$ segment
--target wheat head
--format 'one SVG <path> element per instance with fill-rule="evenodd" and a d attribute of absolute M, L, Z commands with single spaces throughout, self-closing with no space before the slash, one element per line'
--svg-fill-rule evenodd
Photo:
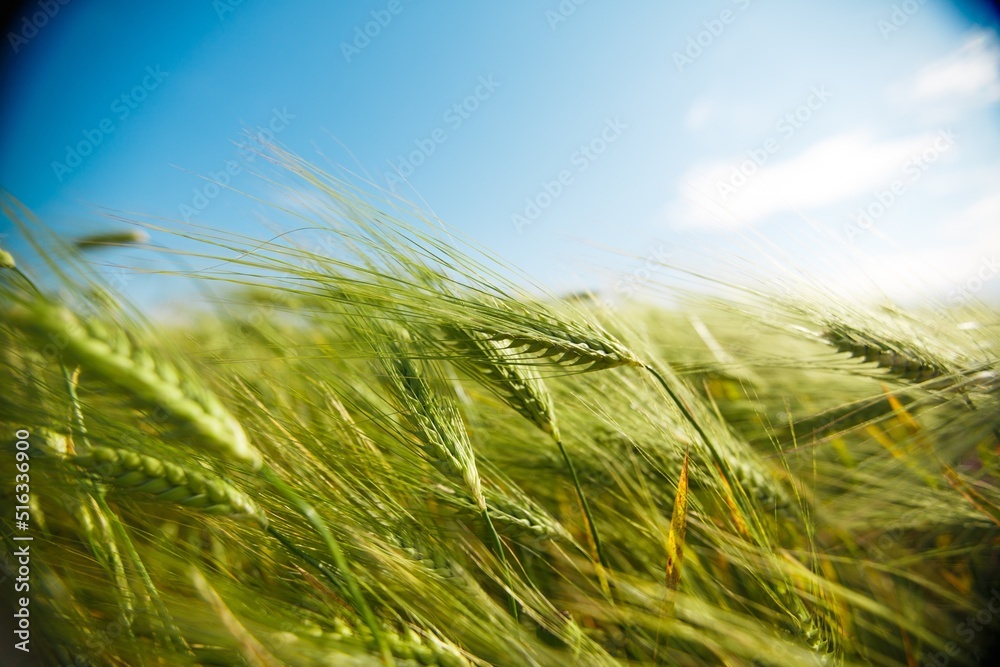
<path fill-rule="evenodd" d="M 116 487 L 147 495 L 158 500 L 198 509 L 208 514 L 252 517 L 262 522 L 266 522 L 263 512 L 249 497 L 225 481 L 209 474 L 191 470 L 163 460 L 124 449 L 96 446 L 84 454 L 71 457 L 71 462 L 98 478 L 109 482 Z"/>
<path fill-rule="evenodd" d="M 229 413 L 214 394 L 194 380 L 192 374 L 134 344 L 124 332 L 113 333 L 98 320 L 92 319 L 85 323 L 69 310 L 38 297 L 9 308 L 6 314 L 9 321 L 47 345 L 53 345 L 59 354 L 107 382 L 127 391 L 136 402 L 147 408 L 163 410 L 169 420 L 191 429 L 200 442 L 214 449 L 224 456 L 247 463 L 256 471 L 264 464 L 261 454 L 249 441 L 238 421 Z"/>

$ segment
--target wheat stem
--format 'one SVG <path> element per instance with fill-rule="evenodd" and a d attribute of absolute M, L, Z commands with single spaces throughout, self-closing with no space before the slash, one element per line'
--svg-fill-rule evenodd
<path fill-rule="evenodd" d="M 228 607 L 225 602 L 209 583 L 199 569 L 192 565 L 189 569 L 189 574 L 196 591 L 201 598 L 210 605 L 220 622 L 239 644 L 240 652 L 243 658 L 250 667 L 281 667 L 282 665 L 250 632 Z"/>
<path fill-rule="evenodd" d="M 102 511 L 107 513 L 113 517 L 111 522 L 119 534 L 132 565 L 135 569 L 148 592 L 158 616 L 170 640 L 179 651 L 190 654 L 190 648 L 179 630 L 174 624 L 168 609 L 160 597 L 157 589 L 134 545 L 124 525 L 110 507 L 102 495 L 97 493 L 95 499 Z"/>
<path fill-rule="evenodd" d="M 376 619 L 362 593 L 339 544 L 326 524 L 313 507 L 300 496 L 267 465 L 261 469 L 262 476 L 273 485 L 276 490 L 291 503 L 316 531 L 322 539 L 344 581 L 353 604 L 371 631 L 379 649 L 383 663 L 390 666 L 395 664 L 389 645 L 381 633 Z"/>
<path fill-rule="evenodd" d="M 588 533 L 593 541 L 593 545 L 597 555 L 596 567 L 599 580 L 603 591 L 607 596 L 612 596 L 607 575 L 608 565 L 604 550 L 587 498 L 584 493 L 574 465 L 561 439 L 557 438 L 556 443 L 567 469 L 570 473 L 578 500 L 582 508 L 587 526 Z"/>

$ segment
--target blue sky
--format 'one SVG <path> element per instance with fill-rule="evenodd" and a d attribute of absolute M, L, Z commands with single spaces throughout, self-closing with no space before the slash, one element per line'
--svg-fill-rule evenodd
<path fill-rule="evenodd" d="M 978 297 L 1000 289 L 993 267 L 1000 242 L 1000 50 L 992 17 L 976 5 L 939 2 L 811 2 L 731 0 L 703 3 L 563 1 L 435 3 L 406 0 L 341 3 L 254 0 L 147 3 L 69 1 L 35 33 L 16 22 L 3 43 L 7 86 L 0 124 L 0 183 L 50 224 L 70 234 L 114 226 L 100 216 L 103 209 L 149 214 L 265 236 L 257 205 L 231 192 L 202 200 L 207 177 L 230 171 L 233 187 L 256 192 L 261 164 L 235 145 L 248 129 L 271 128 L 277 141 L 304 157 L 366 172 L 555 289 L 596 288 L 612 293 L 642 295 L 666 260 L 699 269 L 744 257 L 766 270 L 781 270 L 781 253 L 842 290 L 870 295 L 877 287 L 897 295 L 931 292 L 953 300 L 963 289 Z M 130 297 L 146 306 L 168 297 L 174 286 L 141 276 L 125 287 Z M 103 256 L 125 264 L 139 259 L 130 251 Z M 10 236 L 3 242 L 17 251 L 22 247 Z"/>

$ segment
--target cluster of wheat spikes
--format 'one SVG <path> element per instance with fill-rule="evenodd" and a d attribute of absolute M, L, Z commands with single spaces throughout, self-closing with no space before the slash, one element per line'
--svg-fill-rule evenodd
<path fill-rule="evenodd" d="M 30 431 L 33 650 L 51 665 L 909 665 L 977 663 L 997 629 L 965 630 L 996 589 L 1000 540 L 998 329 L 996 313 L 983 306 L 910 312 L 862 307 L 803 290 L 793 298 L 733 287 L 732 299 L 691 298 L 680 312 L 625 303 L 612 314 L 588 299 L 560 299 L 395 199 L 381 198 L 274 148 L 276 195 L 272 221 L 287 231 L 268 241 L 204 229 L 139 223 L 150 233 L 113 231 L 63 242 L 8 197 L 2 207 L 29 243 L 30 257 L 0 252 L 0 424 L 6 434 L 0 472 L 14 479 L 13 433 Z M 153 325 L 99 278 L 93 262 L 106 245 L 141 245 L 156 236 L 158 252 L 194 276 L 209 305 Z M 183 238 L 186 250 L 172 253 L 170 239 Z M 16 531 L 1 523 L 8 548 Z M 14 506 L 11 484 L 0 492 Z"/>

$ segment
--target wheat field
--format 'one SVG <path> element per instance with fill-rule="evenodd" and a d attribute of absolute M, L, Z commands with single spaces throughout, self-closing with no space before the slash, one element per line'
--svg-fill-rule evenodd
<path fill-rule="evenodd" d="M 909 307 L 850 303 L 816 286 L 726 286 L 722 291 L 678 293 L 675 307 L 550 294 L 495 258 L 390 202 L 279 151 L 284 177 L 274 186 L 301 205 L 273 210 L 323 238 L 322 249 L 291 234 L 262 239 L 133 218 L 167 255 L 193 262 L 208 304 L 155 322 L 101 278 L 94 247 L 145 244 L 141 233 L 67 240 L 50 232 L 9 196 L 2 209 L 35 249 L 30 261 L 0 253 L 0 473 L 7 576 L 17 576 L 17 550 L 30 543 L 29 599 L 31 652 L 45 665 L 304 665 L 979 665 L 1000 626 L 1000 379 L 998 310 L 979 303 Z"/>

